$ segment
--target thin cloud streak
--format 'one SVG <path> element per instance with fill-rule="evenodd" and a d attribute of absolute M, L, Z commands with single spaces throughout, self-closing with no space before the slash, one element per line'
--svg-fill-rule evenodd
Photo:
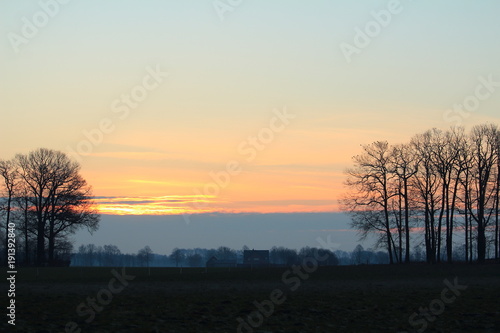
<path fill-rule="evenodd" d="M 104 196 L 96 197 L 95 201 L 98 209 L 101 214 L 114 215 L 167 215 L 190 214 L 215 213 L 283 213 L 295 212 L 299 213 L 306 212 L 332 212 L 337 211 L 335 202 L 328 200 L 277 200 L 245 201 L 231 201 L 213 196 L 197 195 L 169 195 L 167 196 L 142 196 L 134 197 Z"/>

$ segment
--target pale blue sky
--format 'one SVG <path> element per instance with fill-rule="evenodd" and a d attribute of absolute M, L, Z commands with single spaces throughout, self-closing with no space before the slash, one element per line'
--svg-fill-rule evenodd
<path fill-rule="evenodd" d="M 37 1 L 22 1 L 4 0 L 0 2 L 2 72 L 2 104 L 10 110 L 14 108 L 26 115 L 26 125 L 31 129 L 39 125 L 33 116 L 44 112 L 65 121 L 64 139 L 75 142 L 82 126 L 93 122 L 107 112 L 108 102 L 137 82 L 147 65 L 160 64 L 171 73 L 170 83 L 148 101 L 148 111 L 136 116 L 135 121 L 149 122 L 153 118 L 189 126 L 201 117 L 222 119 L 236 125 L 241 119 L 252 121 L 255 114 L 283 104 L 295 106 L 307 119 L 321 119 L 344 114 L 345 108 L 362 116 L 366 113 L 378 111 L 382 120 L 392 125 L 397 112 L 405 113 L 406 109 L 421 109 L 427 118 L 424 126 L 440 126 L 442 119 L 435 113 L 467 95 L 474 89 L 477 76 L 493 74 L 500 76 L 499 66 L 500 46 L 497 42 L 500 30 L 500 2 L 493 1 L 401 1 L 402 12 L 393 16 L 391 22 L 348 66 L 339 48 L 340 42 L 352 42 L 355 26 L 362 28 L 372 19 L 370 12 L 386 8 L 388 1 L 244 1 L 221 22 L 210 1 L 73 1 L 61 6 L 59 13 L 26 45 L 22 45 L 18 54 L 14 53 L 7 38 L 7 32 L 20 32 L 23 16 L 30 17 L 40 9 Z M 481 110 L 481 117 L 495 116 L 495 100 L 489 100 Z M 49 128 L 61 130 L 61 123 L 49 122 Z M 327 122 L 331 127 L 351 125 Z M 17 114 L 6 120 L 15 121 Z"/>
<path fill-rule="evenodd" d="M 400 1 L 401 10 L 348 64 L 340 48 L 341 43 L 354 43 L 356 26 L 361 29 L 374 20 L 371 13 L 387 9 L 390 1 L 321 1 L 261 0 L 243 1 L 221 21 L 212 0 L 192 1 L 73 0 L 59 8 L 56 14 L 15 52 L 9 39 L 13 33 L 21 35 L 25 17 L 30 21 L 43 10 L 39 3 L 52 3 L 56 0 L 34 1 L 0 0 L 0 103 L 2 119 L 0 158 L 7 158 L 42 146 L 67 151 L 85 139 L 83 131 L 95 128 L 103 118 L 111 118 L 116 128 L 82 160 L 82 171 L 98 196 L 152 196 L 193 194 L 193 183 L 204 185 L 211 170 L 219 170 L 229 159 L 239 159 L 235 147 L 249 135 L 256 133 L 268 123 L 273 109 L 285 107 L 297 117 L 239 178 L 221 194 L 226 202 L 304 201 L 335 202 L 342 191 L 343 171 L 359 151 L 360 144 L 386 139 L 393 143 L 409 140 L 411 136 L 432 127 L 447 128 L 453 124 L 442 118 L 447 109 L 473 95 L 482 76 L 500 82 L 500 34 L 500 1 Z M 125 120 L 119 120 L 111 109 L 112 102 L 142 82 L 148 67 L 159 66 L 170 75 Z M 500 86 L 461 122 L 468 127 L 488 121 L 499 123 Z M 146 178 L 172 186 L 130 185 L 128 181 Z M 300 211 L 308 211 L 306 202 Z"/>

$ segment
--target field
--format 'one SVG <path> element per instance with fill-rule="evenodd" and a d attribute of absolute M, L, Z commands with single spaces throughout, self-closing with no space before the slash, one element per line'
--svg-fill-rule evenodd
<path fill-rule="evenodd" d="M 294 271 L 290 268 L 257 269 L 149 268 L 26 268 L 18 270 L 16 285 L 16 327 L 8 325 L 5 313 L 0 328 L 2 332 L 216 332 L 462 332 L 500 332 L 500 265 L 414 265 L 404 266 L 353 266 L 327 267 L 303 266 Z M 7 304 L 7 285 L 3 279 L 1 301 L 4 312 Z"/>

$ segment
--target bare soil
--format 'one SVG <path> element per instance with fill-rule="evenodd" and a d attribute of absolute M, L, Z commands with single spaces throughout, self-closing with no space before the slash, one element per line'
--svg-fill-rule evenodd
<path fill-rule="evenodd" d="M 252 270 L 203 269 L 145 268 L 127 268 L 126 274 L 135 276 L 121 292 L 109 293 L 109 281 L 114 278 L 111 268 L 47 268 L 43 269 L 27 268 L 19 271 L 16 284 L 16 326 L 9 325 L 4 313 L 0 328 L 2 332 L 194 332 L 492 332 L 500 332 L 500 265 L 434 265 L 322 267 L 309 273 L 296 274 L 289 268 Z M 89 313 L 82 313 L 82 309 L 88 309 L 89 299 L 96 299 L 98 310 L 91 321 Z M 445 279 L 462 286 L 457 295 L 446 289 Z M 7 285 L 2 281 L 1 304 L 7 305 Z M 430 309 L 429 316 L 421 315 L 421 309 L 434 306 L 435 316 Z M 282 293 L 279 304 L 271 302 L 277 290 Z M 121 273 L 122 268 L 115 268 L 116 272 Z M 416 312 L 413 322 L 409 318 Z M 262 305 L 260 312 L 256 303 Z M 115 281 L 113 287 L 121 285 Z M 447 302 L 443 302 L 443 292 Z"/>

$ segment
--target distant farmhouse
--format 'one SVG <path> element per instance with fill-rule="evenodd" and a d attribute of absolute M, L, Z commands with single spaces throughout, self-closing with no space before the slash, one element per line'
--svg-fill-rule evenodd
<path fill-rule="evenodd" d="M 269 258 L 269 250 L 245 250 L 243 253 L 243 263 L 238 263 L 237 260 L 220 260 L 213 256 L 206 262 L 206 267 L 224 267 L 228 268 L 237 267 L 266 267 L 270 265 Z"/>

